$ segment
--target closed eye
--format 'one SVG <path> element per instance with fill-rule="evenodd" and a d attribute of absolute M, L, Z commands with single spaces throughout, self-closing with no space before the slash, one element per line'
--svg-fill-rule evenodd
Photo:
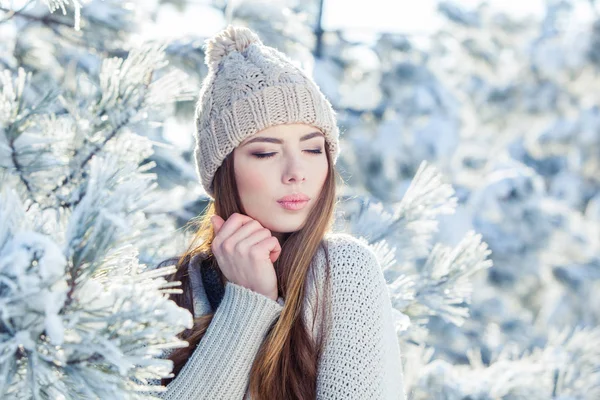
<path fill-rule="evenodd" d="M 261 159 L 273 157 L 273 156 L 278 153 L 253 153 L 253 157 L 254 156 Z M 320 149 L 316 149 L 318 150 L 305 150 L 308 152 L 314 154 L 322 154 L 322 150 Z"/>

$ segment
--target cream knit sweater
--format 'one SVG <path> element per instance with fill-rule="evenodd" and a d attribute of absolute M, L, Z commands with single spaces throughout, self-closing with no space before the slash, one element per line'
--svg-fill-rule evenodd
<path fill-rule="evenodd" d="M 392 320 L 391 303 L 383 274 L 375 255 L 365 243 L 347 233 L 329 233 L 324 237 L 329 246 L 332 292 L 330 296 L 331 306 L 330 335 L 326 342 L 318 370 L 317 383 L 317 400 L 335 399 L 354 400 L 405 400 L 401 354 Z M 248 392 L 249 372 L 259 348 L 269 328 L 280 315 L 285 301 L 281 297 L 275 302 L 263 295 L 231 282 L 226 283 L 224 296 L 204 336 L 178 375 L 167 387 L 167 391 L 157 395 L 164 399 L 190 399 L 251 400 Z M 325 254 L 320 248 L 314 258 L 316 279 L 309 273 L 307 282 L 305 319 L 309 328 L 313 327 L 313 336 L 319 333 L 319 321 L 313 326 L 313 316 L 316 290 L 322 300 Z M 192 258 L 189 265 L 190 278 L 193 288 L 194 314 L 198 316 L 212 311 L 203 287 L 197 258 Z"/>

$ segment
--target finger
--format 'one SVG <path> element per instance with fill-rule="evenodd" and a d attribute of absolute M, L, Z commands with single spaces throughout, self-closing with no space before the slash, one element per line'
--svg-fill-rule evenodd
<path fill-rule="evenodd" d="M 219 243 L 231 236 L 234 233 L 244 224 L 249 222 L 253 220 L 249 216 L 237 213 L 233 213 L 219 228 L 219 237 L 218 239 Z"/>
<path fill-rule="evenodd" d="M 264 229 L 260 223 L 256 220 L 251 220 L 243 225 L 235 232 L 228 239 L 238 244 L 238 247 L 245 248 L 250 242 L 252 245 L 260 240 L 257 241 L 253 239 L 247 243 L 244 240 L 252 237 L 256 235 L 257 231 Z M 268 231 L 268 235 L 261 234 L 263 240 L 266 237 L 270 236 L 271 231 L 265 230 Z M 255 243 L 251 243 L 253 241 Z"/>
<path fill-rule="evenodd" d="M 215 235 L 219 232 L 224 222 L 224 221 L 221 217 L 217 215 L 213 215 L 210 219 L 212 224 Z"/>
<path fill-rule="evenodd" d="M 263 251 L 269 254 L 269 258 L 273 263 L 278 257 L 281 252 L 281 248 L 278 241 L 275 237 L 271 236 L 254 245 Z"/>
<path fill-rule="evenodd" d="M 277 260 L 281 253 L 281 247 L 278 240 L 274 236 L 275 242 L 275 247 L 271 250 L 270 255 L 269 254 L 272 263 L 273 263 Z"/>
<path fill-rule="evenodd" d="M 260 226 L 256 229 L 255 229 L 249 234 L 239 240 L 237 244 L 238 249 L 242 252 L 248 253 L 249 249 L 253 247 L 253 246 L 267 238 L 271 237 L 271 232 L 267 229 Z M 239 231 L 235 233 L 236 237 L 241 232 Z"/>

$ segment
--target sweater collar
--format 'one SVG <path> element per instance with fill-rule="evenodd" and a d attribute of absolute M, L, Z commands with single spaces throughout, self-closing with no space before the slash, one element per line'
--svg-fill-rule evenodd
<path fill-rule="evenodd" d="M 224 295 L 224 287 L 221 282 L 218 271 L 207 264 L 203 262 L 202 254 L 196 254 L 190 259 L 189 268 L 189 273 L 195 298 L 200 298 L 201 293 L 196 292 L 203 289 L 213 312 L 217 309 Z"/>

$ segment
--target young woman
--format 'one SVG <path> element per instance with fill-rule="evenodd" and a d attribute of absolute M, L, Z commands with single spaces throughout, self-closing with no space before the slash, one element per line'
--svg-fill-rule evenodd
<path fill-rule="evenodd" d="M 348 234 L 331 232 L 336 198 L 335 164 L 339 151 L 338 130 L 334 111 L 314 81 L 280 52 L 263 44 L 249 28 L 230 26 L 206 42 L 206 62 L 210 70 L 202 85 L 196 115 L 195 158 L 201 183 L 212 201 L 188 250 L 182 256 L 172 260 L 179 267 L 171 280 L 182 282 L 182 294 L 170 296 L 179 305 L 194 314 L 194 327 L 179 334 L 190 345 L 165 355 L 174 363 L 174 378 L 161 381 L 168 390 L 159 394 L 165 399 L 306 399 L 405 399 L 400 350 L 392 321 L 391 304 L 385 280 L 375 255 L 363 241 Z"/>

